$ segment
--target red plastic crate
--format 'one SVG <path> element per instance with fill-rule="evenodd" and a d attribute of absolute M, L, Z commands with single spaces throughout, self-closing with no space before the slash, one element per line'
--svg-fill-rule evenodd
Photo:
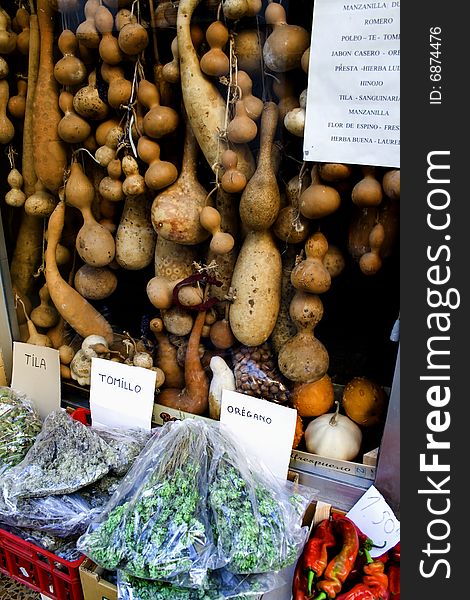
<path fill-rule="evenodd" d="M 66 561 L 52 553 L 22 539 L 10 533 L 0 529 L 0 572 L 53 600 L 83 600 L 83 594 L 80 580 L 79 567 L 85 558 L 85 555 L 73 562 Z"/>

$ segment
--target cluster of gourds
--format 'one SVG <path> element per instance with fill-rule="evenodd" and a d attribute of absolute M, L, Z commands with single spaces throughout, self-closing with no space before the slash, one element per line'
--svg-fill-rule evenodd
<path fill-rule="evenodd" d="M 6 146 L 17 140 L 21 151 L 21 173 L 12 165 L 5 202 L 23 211 L 10 270 L 18 304 L 18 318 L 26 341 L 59 348 L 64 375 L 85 384 L 90 380 L 74 364 L 95 354 L 133 364 L 136 353 L 149 353 L 137 363 L 158 370 L 158 403 L 198 414 L 207 414 L 210 372 L 200 359 L 205 350 L 222 355 L 237 344 L 254 347 L 270 341 L 277 355 L 280 372 L 296 386 L 321 380 L 329 368 L 328 351 L 313 333 L 324 312 L 320 297 L 345 266 L 345 257 L 321 232 L 322 219 L 337 211 L 348 193 L 354 206 L 347 249 L 365 275 L 375 274 L 391 251 L 396 234 L 400 171 L 392 169 L 380 176 L 375 167 L 363 167 L 363 177 L 352 186 L 357 168 L 346 164 L 302 164 L 284 186 L 279 176 L 280 166 L 290 160 L 280 140 L 298 140 L 304 132 L 310 33 L 300 25 L 289 24 L 282 4 L 257 0 L 189 0 L 150 2 L 146 16 L 138 1 L 124 0 L 39 0 L 11 16 L 0 10 L 0 143 Z M 144 291 L 156 314 L 149 324 L 157 345 L 154 353 L 125 334 L 119 337 L 93 303 L 115 293 L 121 270 L 143 270 L 153 263 L 156 271 Z M 27 71 L 17 82 L 17 96 L 9 96 L 8 76 L 19 54 Z M 83 340 L 99 335 L 78 349 L 67 344 L 65 334 L 69 327 Z M 41 281 L 39 307 L 30 303 L 37 294 L 37 281 Z M 259 81 L 263 90 L 262 99 L 252 91 Z"/>

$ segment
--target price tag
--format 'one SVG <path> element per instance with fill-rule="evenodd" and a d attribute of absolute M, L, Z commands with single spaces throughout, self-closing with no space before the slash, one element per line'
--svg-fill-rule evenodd
<path fill-rule="evenodd" d="M 372 485 L 363 495 L 346 515 L 349 518 L 356 524 L 363 533 L 373 540 L 374 544 L 381 548 L 372 548 L 370 553 L 373 558 L 381 555 L 396 545 L 400 539 L 400 523 L 380 492 Z"/>

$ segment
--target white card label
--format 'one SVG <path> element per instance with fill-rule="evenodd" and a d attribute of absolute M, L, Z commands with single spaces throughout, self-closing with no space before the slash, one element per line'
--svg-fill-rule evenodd
<path fill-rule="evenodd" d="M 28 396 L 34 403 L 42 419 L 43 419 L 51 412 L 59 409 L 61 400 L 60 360 L 58 350 L 37 345 L 20 342 L 13 342 L 13 364 L 11 388 Z"/>
<path fill-rule="evenodd" d="M 116 428 L 137 428 L 150 431 L 154 400 L 156 376 L 156 372 L 149 369 L 141 368 L 99 358 L 92 358 L 90 393 L 90 406 L 92 425 Z"/>
<path fill-rule="evenodd" d="M 282 479 L 287 479 L 290 458 L 295 431 L 297 416 L 296 410 L 267 401 L 229 390 L 223 390 L 222 396 L 220 422 L 230 428 L 233 434 L 237 438 L 245 452 L 253 455 L 260 461 L 276 476 Z"/>
<path fill-rule="evenodd" d="M 395 516 L 392 510 L 376 487 L 372 485 L 361 497 L 346 515 L 358 526 L 360 530 L 372 540 L 376 546 L 382 546 L 378 548 L 373 547 L 370 553 L 372 557 L 378 557 L 396 545 L 400 539 L 400 523 Z"/>
<path fill-rule="evenodd" d="M 388 0 L 384 2 L 360 3 L 350 0 L 315 0 L 310 51 L 304 144 L 304 161 L 313 161 L 396 167 L 400 165 L 400 0 Z"/>

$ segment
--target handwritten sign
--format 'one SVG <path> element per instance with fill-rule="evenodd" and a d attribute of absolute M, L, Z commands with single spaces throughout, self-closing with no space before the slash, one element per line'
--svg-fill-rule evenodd
<path fill-rule="evenodd" d="M 149 369 L 131 366 L 112 361 L 92 357 L 90 392 L 90 405 L 91 417 L 93 425 L 115 428 L 123 427 L 128 428 L 139 428 L 150 432 L 155 391 L 156 373 Z"/>
<path fill-rule="evenodd" d="M 25 394 L 34 402 L 42 419 L 46 417 L 49 413 L 60 408 L 61 394 L 59 350 L 21 342 L 13 342 L 13 364 L 11 388 Z"/>
<path fill-rule="evenodd" d="M 297 417 L 297 411 L 280 405 L 233 391 L 223 390 L 222 396 L 220 422 L 228 426 L 241 445 L 245 452 L 255 456 L 276 476 L 283 479 L 287 478 L 289 464 Z"/>
<path fill-rule="evenodd" d="M 360 498 L 347 514 L 347 515 L 361 530 L 365 534 L 380 548 L 372 548 L 370 553 L 373 558 L 381 555 L 396 545 L 400 539 L 400 523 L 380 492 L 372 485 Z"/>
<path fill-rule="evenodd" d="M 349 0 L 315 0 L 310 52 L 304 145 L 304 161 L 331 162 L 396 167 L 400 165 L 400 0 L 388 0 L 381 2 L 366 3 Z"/>

